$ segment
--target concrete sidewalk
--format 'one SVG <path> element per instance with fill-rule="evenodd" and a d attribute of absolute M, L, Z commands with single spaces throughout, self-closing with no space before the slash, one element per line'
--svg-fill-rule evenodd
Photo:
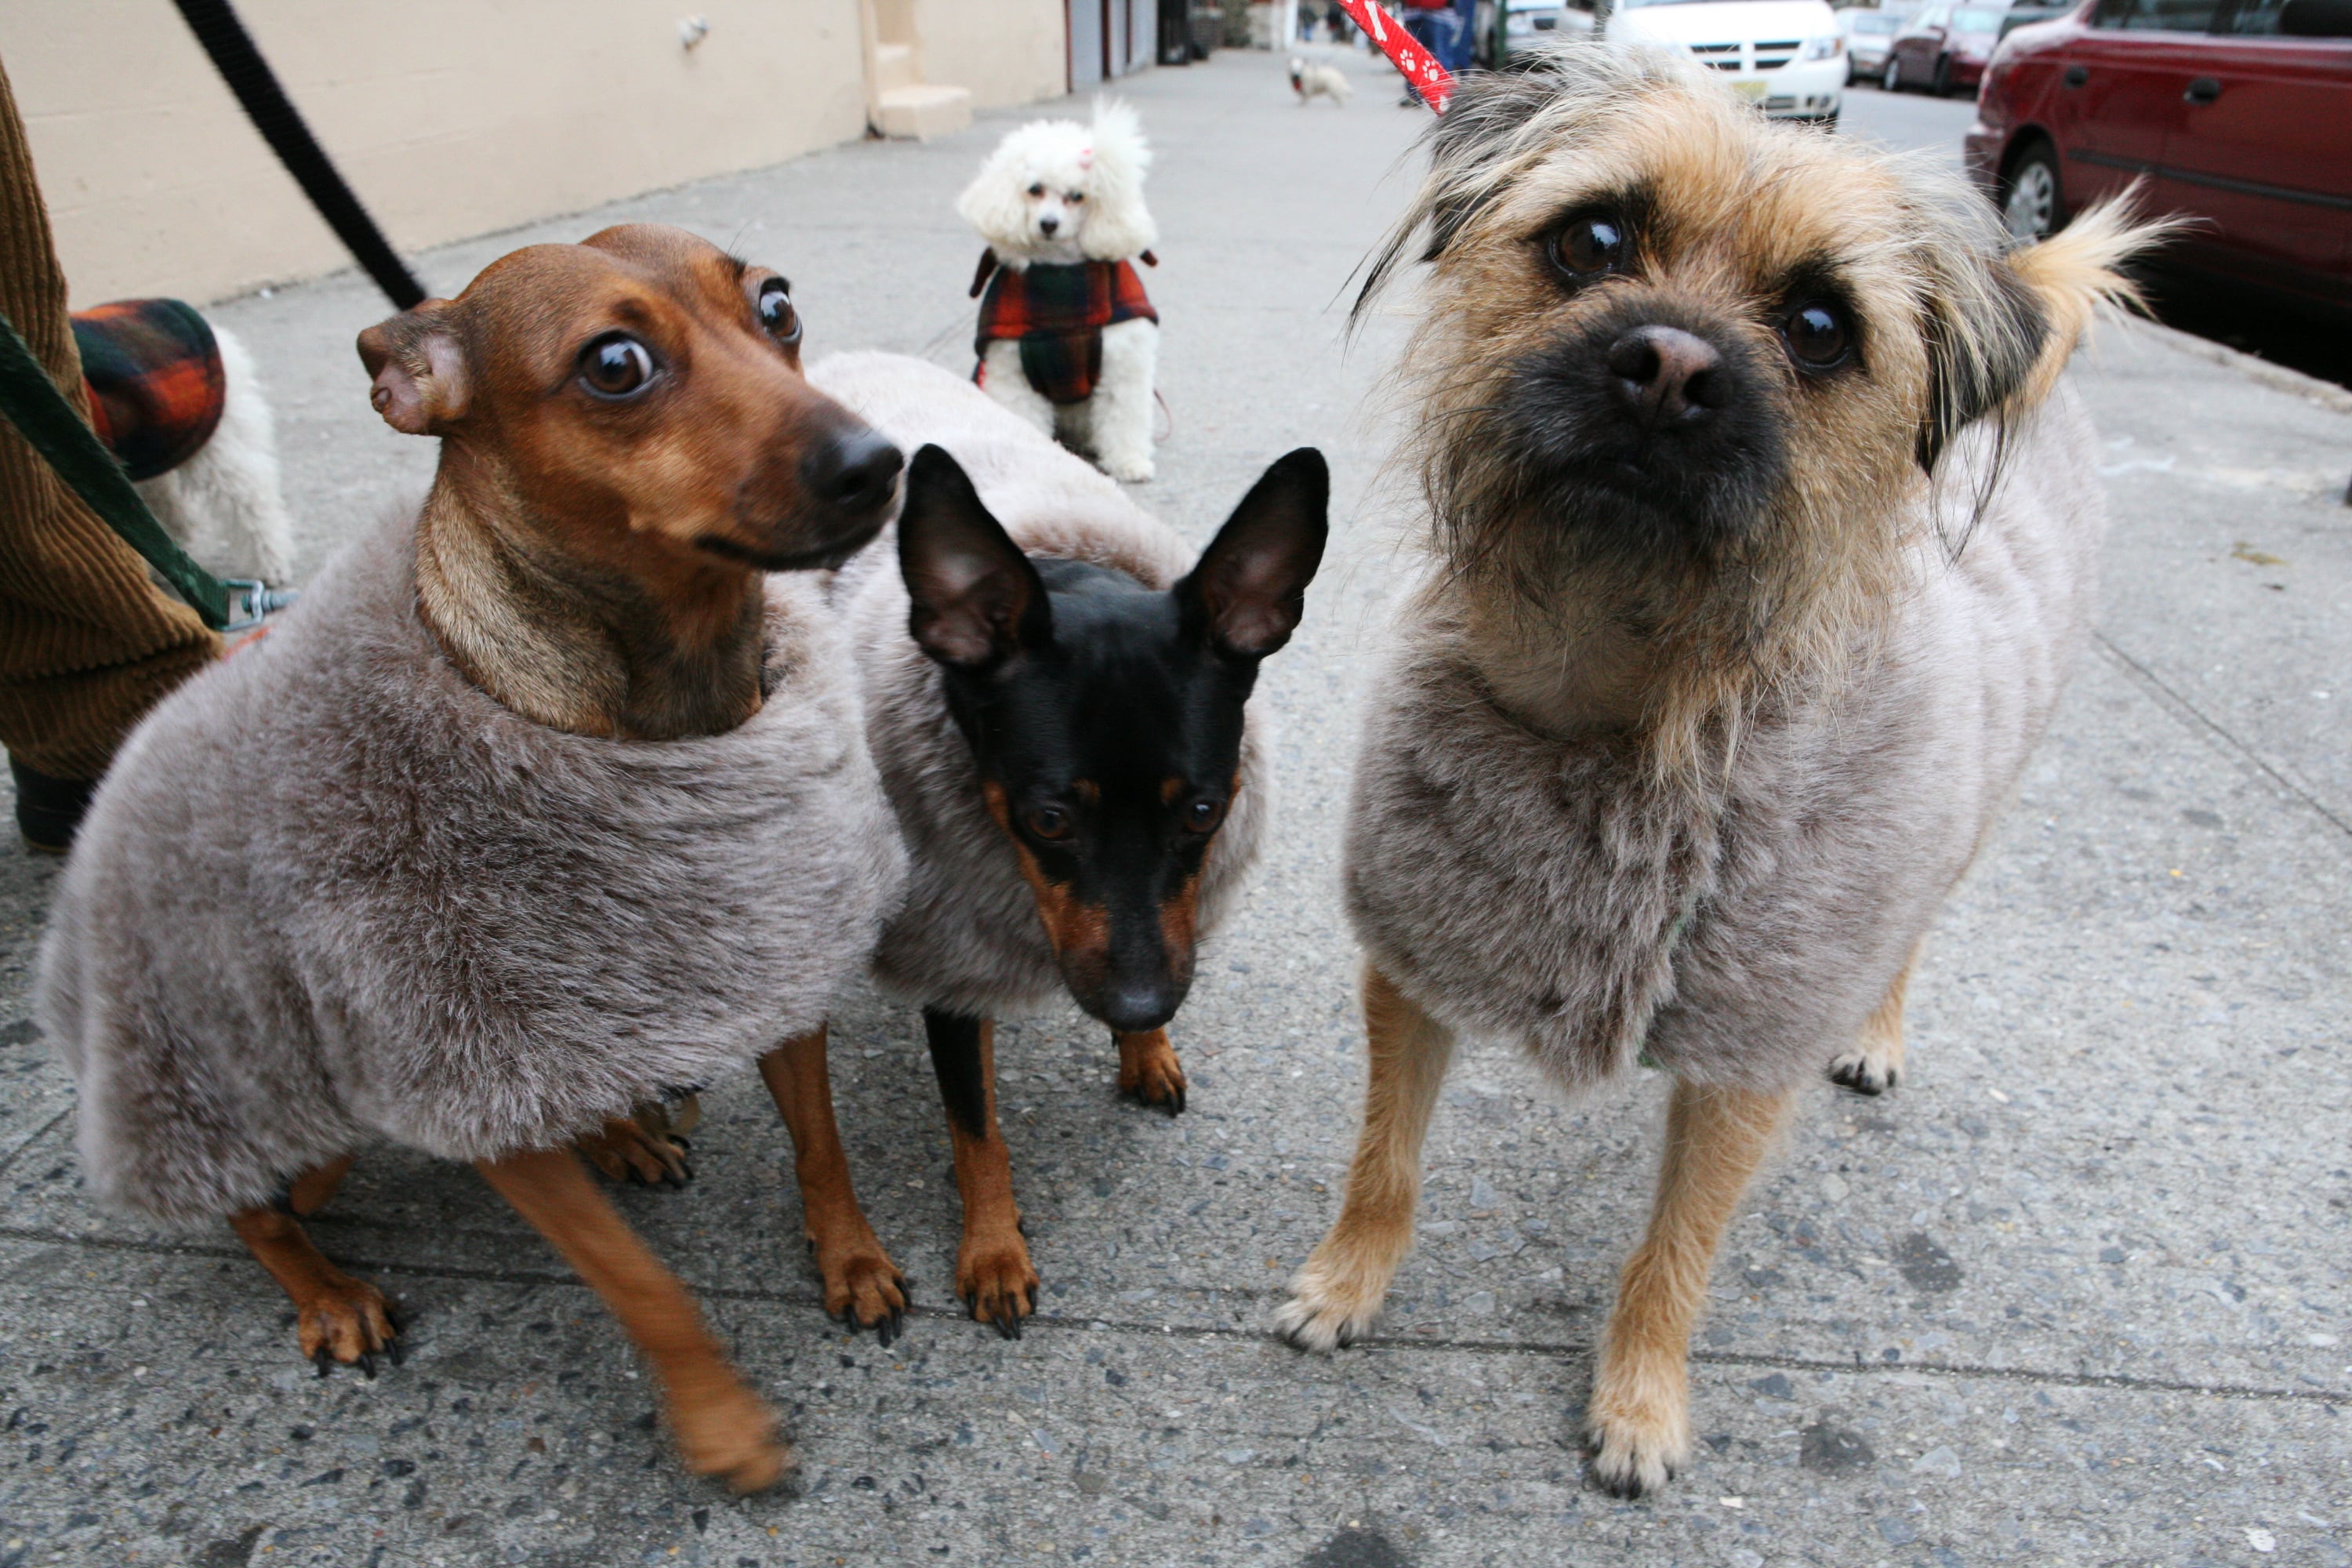
<path fill-rule="evenodd" d="M 692 1190 L 622 1196 L 788 1417 L 805 1467 L 802 1493 L 735 1501 L 678 1472 L 632 1355 L 597 1302 L 470 1173 L 387 1152 L 368 1157 L 316 1231 L 328 1252 L 397 1293 L 415 1329 L 408 1365 L 373 1381 L 312 1378 L 275 1289 L 225 1233 L 164 1237 L 94 1210 L 79 1187 L 68 1081 L 22 1016 L 52 868 L 0 853 L 0 1564 L 775 1564 L 1022 1562 L 1309 1565 L 2352 1563 L 2352 1089 L 2344 1038 L 2352 864 L 2352 531 L 2336 499 L 2352 459 L 2352 416 L 2136 329 L 2104 332 L 2076 374 L 2101 423 L 2116 525 L 2103 628 L 1997 842 L 1943 921 L 1911 993 L 1912 1074 L 1895 1097 L 1865 1102 L 1821 1085 L 1727 1243 L 1694 1366 L 1698 1459 L 1662 1499 L 1626 1505 L 1586 1488 L 1574 1424 L 1618 1262 L 1639 1231 L 1657 1153 L 1660 1084 L 1564 1109 L 1512 1053 L 1473 1049 L 1456 1070 L 1431 1141 L 1425 1223 L 1377 1343 L 1322 1361 L 1286 1350 L 1265 1328 L 1281 1284 L 1333 1216 L 1360 1089 L 1361 1041 L 1334 870 L 1356 696 L 1391 588 L 1376 425 L 1359 413 L 1400 345 L 1391 320 L 1343 354 L 1335 300 L 1406 188 L 1389 171 L 1420 125 L 1365 64 L 1353 106 L 1295 108 L 1275 58 L 1223 54 L 1131 84 L 1156 143 L 1168 439 L 1144 502 L 1203 539 L 1266 460 L 1301 441 L 1323 446 L 1338 474 L 1338 545 L 1299 639 L 1270 664 L 1260 699 L 1279 720 L 1283 826 L 1247 913 L 1209 954 L 1176 1031 L 1193 1091 L 1180 1121 L 1120 1104 L 1106 1034 L 1068 1009 L 1000 1034 L 1001 1092 L 1045 1307 L 1018 1343 L 961 1319 L 950 1296 L 958 1219 L 944 1131 L 913 1013 L 859 996 L 835 1028 L 836 1097 L 861 1194 L 922 1309 L 888 1351 L 827 1324 L 802 1248 L 786 1140 L 756 1082 L 710 1093 Z M 637 217 L 687 224 L 791 275 L 814 352 L 876 345 L 968 363 L 973 238 L 949 203 L 1006 117 L 944 143 L 858 145 L 422 258 L 444 291 L 513 245 Z M 307 567 L 424 481 L 432 450 L 374 420 L 351 339 L 383 305 L 350 276 L 224 306 L 272 381 Z"/>

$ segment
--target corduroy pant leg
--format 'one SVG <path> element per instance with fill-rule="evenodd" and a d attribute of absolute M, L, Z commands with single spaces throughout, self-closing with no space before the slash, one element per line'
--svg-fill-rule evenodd
<path fill-rule="evenodd" d="M 0 738 L 13 763 L 55 781 L 90 781 L 101 775 L 127 731 L 170 689 L 220 655 L 221 643 L 188 606 L 152 583 L 144 561 L 64 484 L 12 426 L 0 418 Z M 86 420 L 89 416 L 80 365 L 69 323 L 67 290 L 21 121 L 4 66 L 0 66 L 0 308 Z"/>

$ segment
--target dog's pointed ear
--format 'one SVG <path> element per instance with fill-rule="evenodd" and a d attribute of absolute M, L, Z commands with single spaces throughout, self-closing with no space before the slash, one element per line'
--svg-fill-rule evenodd
<path fill-rule="evenodd" d="M 1328 538 L 1328 470 L 1320 452 L 1303 447 L 1276 460 L 1255 483 L 1174 592 L 1187 625 L 1223 654 L 1253 660 L 1273 654 L 1286 643 L 1303 616 L 1305 593 L 1319 565 Z"/>
<path fill-rule="evenodd" d="M 1916 458 L 1922 469 L 1932 474 L 1946 449 L 1966 426 L 1998 411 L 2025 389 L 2052 339 L 2052 324 L 2042 297 L 2021 278 L 2009 258 L 1969 258 L 1947 269 L 1929 292 L 1923 326 L 1928 361 L 1927 404 L 1916 440 Z"/>
<path fill-rule="evenodd" d="M 986 508 L 964 470 L 943 447 L 926 444 L 909 464 L 898 537 L 900 567 L 910 598 L 909 633 L 935 661 L 960 669 L 984 671 L 1019 651 L 1039 647 L 1052 639 L 1051 610 L 1043 583 L 1033 564 Z"/>
<path fill-rule="evenodd" d="M 451 301 L 429 299 L 408 310 L 362 331 L 357 340 L 358 353 L 373 380 L 371 404 L 392 427 L 414 435 L 442 435 L 463 415 L 471 397 L 465 356 L 449 315 Z"/>

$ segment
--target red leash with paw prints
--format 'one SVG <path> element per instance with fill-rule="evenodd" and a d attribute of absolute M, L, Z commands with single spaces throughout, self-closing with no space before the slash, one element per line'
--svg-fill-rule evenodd
<path fill-rule="evenodd" d="M 1454 87 L 1454 77 L 1372 0 L 1339 0 L 1339 5 L 1378 47 L 1435 113 L 1443 114 Z"/>

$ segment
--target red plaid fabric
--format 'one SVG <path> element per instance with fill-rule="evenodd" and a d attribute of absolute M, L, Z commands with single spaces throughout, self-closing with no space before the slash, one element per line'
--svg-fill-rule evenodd
<path fill-rule="evenodd" d="M 152 479 L 186 461 L 210 439 L 225 407 L 226 378 L 213 330 L 192 307 L 174 300 L 151 299 L 111 302 L 72 314 L 72 326 L 89 397 L 93 427 L 133 479 Z"/>
<path fill-rule="evenodd" d="M 1124 261 L 1030 265 L 1024 269 L 999 268 L 988 281 L 981 310 L 974 351 L 984 359 L 973 378 L 983 382 L 985 350 L 991 341 L 1018 342 L 1024 377 L 1032 387 L 1055 404 L 1075 404 L 1091 396 L 1101 370 L 1101 329 L 1116 322 L 1137 319 L 1160 321 L 1132 264 Z M 987 277 L 993 254 L 982 259 L 982 277 Z"/>

